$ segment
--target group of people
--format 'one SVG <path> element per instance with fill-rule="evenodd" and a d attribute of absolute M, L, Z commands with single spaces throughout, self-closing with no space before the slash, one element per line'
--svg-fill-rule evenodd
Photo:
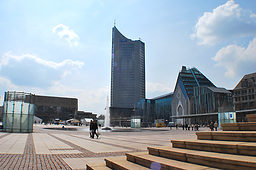
<path fill-rule="evenodd" d="M 97 122 L 93 120 L 91 120 L 90 125 L 90 138 L 94 138 L 95 134 L 98 140 L 99 135 Z"/>
<path fill-rule="evenodd" d="M 213 121 L 211 121 L 211 123 L 209 125 L 211 131 L 215 131 L 213 130 L 217 131 L 218 127 L 218 123 L 217 120 L 214 124 Z"/>
<path fill-rule="evenodd" d="M 199 125 L 198 124 L 194 124 L 190 125 L 186 124 L 184 125 L 182 125 L 183 130 L 188 130 L 192 129 L 192 132 L 194 130 L 195 131 L 199 131 Z M 176 128 L 177 130 L 177 127 Z"/>

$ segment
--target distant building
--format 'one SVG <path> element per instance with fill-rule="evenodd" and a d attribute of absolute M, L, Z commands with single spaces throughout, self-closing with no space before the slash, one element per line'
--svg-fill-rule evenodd
<path fill-rule="evenodd" d="M 90 119 L 96 119 L 97 114 L 93 114 L 92 112 L 79 111 L 78 110 L 75 114 L 74 118 L 78 120 L 85 119 L 85 118 Z"/>
<path fill-rule="evenodd" d="M 139 101 L 145 98 L 145 45 L 142 41 L 138 40 L 133 41 L 133 40 L 127 38 L 121 34 L 115 26 L 114 26 L 112 30 L 112 50 L 111 73 L 111 86 L 110 117 L 110 121 L 111 125 L 125 125 L 129 124 L 130 119 L 136 105 Z"/>
<path fill-rule="evenodd" d="M 43 122 L 48 123 L 53 122 L 55 119 L 66 120 L 73 118 L 74 118 L 75 114 L 78 109 L 78 99 L 74 98 L 58 97 L 49 96 L 45 96 L 35 95 L 35 116 L 39 117 L 39 118 L 43 119 Z"/>
<path fill-rule="evenodd" d="M 184 65 L 179 73 L 176 84 L 173 96 L 172 103 L 172 116 L 177 124 L 192 124 L 196 123 L 201 124 L 207 124 L 211 121 L 215 121 L 218 120 L 218 112 L 229 111 L 233 110 L 232 96 L 231 92 L 223 88 L 218 88 L 197 69 L 195 68 L 187 69 Z"/>
<path fill-rule="evenodd" d="M 36 124 L 40 124 L 44 121 L 42 119 L 36 116 L 34 116 L 34 123 Z"/>
<path fill-rule="evenodd" d="M 191 113 L 195 114 L 206 113 L 211 113 L 221 111 L 218 109 L 225 108 L 229 108 L 233 106 L 233 104 L 232 93 L 224 88 L 210 87 L 194 87 L 194 94 L 192 98 L 191 99 Z"/>
<path fill-rule="evenodd" d="M 191 98 L 194 94 L 194 87 L 206 86 L 209 87 L 215 87 L 215 85 L 209 80 L 197 69 L 196 68 L 188 69 L 184 66 L 182 66 L 182 70 L 179 73 L 176 84 L 174 92 L 174 94 L 172 102 L 172 112 L 173 116 L 176 116 L 176 123 L 181 123 L 179 124 L 188 123 L 190 122 L 183 122 L 185 121 L 184 116 L 186 116 L 190 115 L 191 111 Z"/>
<path fill-rule="evenodd" d="M 256 113 L 256 73 L 251 73 L 253 74 L 248 74 L 244 76 L 236 86 L 233 91 L 234 95 L 234 103 L 235 109 L 237 113 L 237 117 L 238 121 L 245 121 L 245 115 L 248 114 L 252 113 Z"/>
<path fill-rule="evenodd" d="M 163 95 L 150 99 L 144 99 L 137 103 L 135 114 L 134 116 L 138 117 L 138 115 L 141 119 L 141 122 L 142 126 L 147 127 L 155 126 L 154 125 L 154 123 L 156 120 L 163 119 L 166 123 L 171 122 L 172 122 L 171 116 L 172 116 L 171 110 L 172 99 L 173 93 L 170 93 Z"/>
<path fill-rule="evenodd" d="M 190 112 L 191 119 L 191 123 L 193 124 L 197 123 L 202 124 L 208 123 L 211 121 L 216 121 L 218 117 L 217 113 L 229 111 L 233 111 L 233 98 L 232 93 L 224 88 L 210 87 L 205 86 L 207 87 L 194 87 L 194 94 L 191 98 L 191 103 L 190 101 L 191 109 L 191 114 Z"/>
<path fill-rule="evenodd" d="M 4 121 L 3 120 L 3 115 L 4 109 L 3 111 L 3 106 L 0 106 L 0 122 Z"/>

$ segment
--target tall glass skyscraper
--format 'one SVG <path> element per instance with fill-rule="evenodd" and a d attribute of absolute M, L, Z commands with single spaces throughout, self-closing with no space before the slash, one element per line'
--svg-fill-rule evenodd
<path fill-rule="evenodd" d="M 128 120 L 129 114 L 126 110 L 125 112 L 124 109 L 133 109 L 140 100 L 145 98 L 145 44 L 141 40 L 137 40 L 133 41 L 133 40 L 127 38 L 121 34 L 115 26 L 114 26 L 112 30 L 112 51 L 111 74 L 111 101 L 110 108 L 111 106 L 110 112 L 112 121 L 116 117 L 124 117 L 116 112 L 123 112 L 117 109 L 123 110 Z"/>

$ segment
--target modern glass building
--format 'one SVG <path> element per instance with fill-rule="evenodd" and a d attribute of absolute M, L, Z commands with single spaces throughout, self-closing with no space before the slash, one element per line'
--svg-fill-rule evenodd
<path fill-rule="evenodd" d="M 141 119 L 141 125 L 145 127 L 150 127 L 155 126 L 154 123 L 158 120 L 162 119 L 165 123 L 172 122 L 172 117 L 171 119 L 172 113 L 171 114 L 172 108 L 171 110 L 172 99 L 173 93 L 169 93 L 167 94 L 150 99 L 144 99 L 137 103 L 135 114 L 135 116 L 140 117 Z"/>
<path fill-rule="evenodd" d="M 172 102 L 172 110 L 173 116 L 176 116 L 177 120 L 176 118 L 177 123 L 178 123 L 182 124 L 184 119 L 178 119 L 179 115 L 181 117 L 185 115 L 189 115 L 191 113 L 190 102 L 190 98 L 193 96 L 194 92 L 194 87 L 206 86 L 209 87 L 215 87 L 215 85 L 209 80 L 197 69 L 196 68 L 188 69 L 184 66 L 182 66 L 182 70 L 180 71 L 177 79 L 176 86 L 174 92 L 174 96 Z"/>
<path fill-rule="evenodd" d="M 233 100 L 232 93 L 224 88 L 210 87 L 205 86 L 201 86 L 199 87 L 194 87 L 194 94 L 191 98 L 190 100 L 191 110 L 191 114 L 190 112 L 191 119 L 190 123 L 195 124 L 195 123 L 202 124 L 209 124 L 210 121 L 217 121 L 218 119 L 218 114 L 216 113 L 222 113 L 228 111 L 233 111 Z"/>
<path fill-rule="evenodd" d="M 111 90 L 110 113 L 110 119 L 112 125 L 121 125 L 127 121 L 129 121 L 134 108 L 139 101 L 145 98 L 145 45 L 142 41 L 138 40 L 133 41 L 133 40 L 127 38 L 121 34 L 115 26 L 114 26 L 112 30 L 112 50 L 111 73 Z M 121 114 L 124 113 L 124 115 Z"/>
<path fill-rule="evenodd" d="M 34 114 L 34 107 L 35 95 L 28 93 L 12 91 L 14 92 L 7 91 L 9 92 L 5 92 L 4 103 L 3 125 L 3 130 L 7 132 L 15 132 L 28 133 L 33 132 Z"/>
<path fill-rule="evenodd" d="M 218 88 L 196 68 L 187 69 L 184 65 L 179 73 L 176 84 L 173 97 L 172 104 L 172 116 L 177 124 L 189 124 L 193 123 L 203 124 L 207 124 L 211 121 L 218 121 L 218 112 L 229 111 L 233 111 L 232 93 L 223 88 Z"/>

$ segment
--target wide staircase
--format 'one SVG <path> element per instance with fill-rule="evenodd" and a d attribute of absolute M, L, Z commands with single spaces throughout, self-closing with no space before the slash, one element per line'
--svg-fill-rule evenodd
<path fill-rule="evenodd" d="M 116 169 L 121 170 L 125 169 L 129 170 L 142 169 L 200 169 L 237 169 L 242 170 L 247 169 L 256 170 L 256 122 L 245 122 L 241 123 L 223 124 L 223 131 L 218 131 L 196 132 L 197 140 L 171 140 L 172 146 L 152 147 L 148 147 L 148 152 L 126 153 L 126 156 L 118 157 L 111 157 L 105 158 L 105 163 L 87 164 L 87 169 Z"/>

